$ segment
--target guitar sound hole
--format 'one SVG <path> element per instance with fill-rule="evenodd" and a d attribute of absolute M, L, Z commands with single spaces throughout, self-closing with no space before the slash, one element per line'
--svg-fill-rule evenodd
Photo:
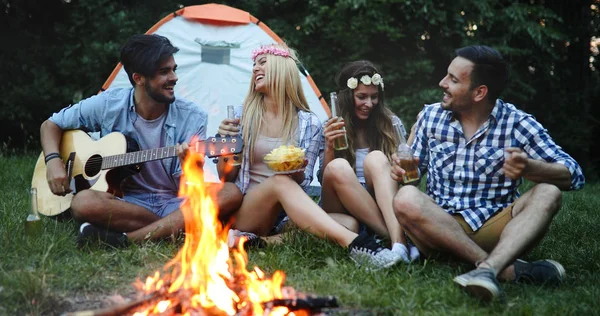
<path fill-rule="evenodd" d="M 91 156 L 87 161 L 85 165 L 85 172 L 86 176 L 90 177 L 94 177 L 95 176 L 100 172 L 103 158 L 99 155 L 95 155 Z"/>

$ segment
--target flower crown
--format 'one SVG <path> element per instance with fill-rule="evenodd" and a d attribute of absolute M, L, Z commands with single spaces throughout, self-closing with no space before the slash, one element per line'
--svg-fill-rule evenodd
<path fill-rule="evenodd" d="M 290 52 L 284 49 L 272 46 L 263 46 L 254 50 L 252 53 L 252 60 L 255 61 L 256 57 L 260 55 L 267 54 L 269 54 L 284 57 L 290 57 Z"/>
<path fill-rule="evenodd" d="M 364 75 L 360 78 L 360 82 L 364 84 L 365 85 L 380 85 L 383 92 L 384 88 L 384 83 L 382 77 L 377 73 L 376 73 L 372 75 L 374 76 Z M 358 79 L 354 77 L 350 77 L 347 81 L 347 87 L 351 89 L 355 89 L 358 85 Z"/>

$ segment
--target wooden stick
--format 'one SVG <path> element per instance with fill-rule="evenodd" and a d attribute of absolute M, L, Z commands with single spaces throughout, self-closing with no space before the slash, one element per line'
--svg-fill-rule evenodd
<path fill-rule="evenodd" d="M 139 299 L 123 304 L 104 308 L 95 310 L 79 311 L 75 312 L 62 314 L 61 316 L 118 316 L 123 314 L 136 307 L 153 300 L 160 298 L 164 295 L 166 300 L 170 295 L 166 294 L 161 291 L 157 291 Z M 176 292 L 170 294 L 178 293 Z"/>

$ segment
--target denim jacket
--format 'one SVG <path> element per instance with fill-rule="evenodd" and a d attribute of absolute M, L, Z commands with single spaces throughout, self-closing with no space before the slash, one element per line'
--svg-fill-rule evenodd
<path fill-rule="evenodd" d="M 49 119 L 63 130 L 80 129 L 87 132 L 99 132 L 101 137 L 113 132 L 120 132 L 125 136 L 139 141 L 133 125 L 138 116 L 135 111 L 134 97 L 134 88 L 114 88 L 90 97 L 54 113 Z M 164 127 L 165 131 L 164 147 L 173 146 L 178 143 L 189 142 L 194 135 L 203 141 L 206 137 L 207 119 L 207 113 L 193 103 L 182 99 L 176 99 L 169 107 Z M 174 185 L 179 188 L 179 181 L 182 171 L 179 160 L 175 157 L 161 160 L 164 167 L 168 172 Z"/>

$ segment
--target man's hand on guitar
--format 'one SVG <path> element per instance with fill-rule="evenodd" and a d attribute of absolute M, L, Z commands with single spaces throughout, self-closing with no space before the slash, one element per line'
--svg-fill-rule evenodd
<path fill-rule="evenodd" d="M 48 161 L 46 168 L 46 175 L 49 187 L 53 194 L 63 196 L 71 192 L 69 181 L 65 167 L 61 159 L 53 159 Z"/>
<path fill-rule="evenodd" d="M 180 161 L 181 165 L 183 165 L 186 157 L 189 151 L 189 147 L 188 143 L 184 143 L 182 144 L 176 144 L 176 149 L 177 155 Z M 198 153 L 202 155 L 202 157 L 201 161 L 198 165 L 198 167 L 202 168 L 204 163 L 204 157 L 203 153 Z"/>
<path fill-rule="evenodd" d="M 183 165 L 184 162 L 187 155 L 189 151 L 189 147 L 187 143 L 179 144 L 178 142 L 176 145 L 176 152 L 181 164 Z"/>

